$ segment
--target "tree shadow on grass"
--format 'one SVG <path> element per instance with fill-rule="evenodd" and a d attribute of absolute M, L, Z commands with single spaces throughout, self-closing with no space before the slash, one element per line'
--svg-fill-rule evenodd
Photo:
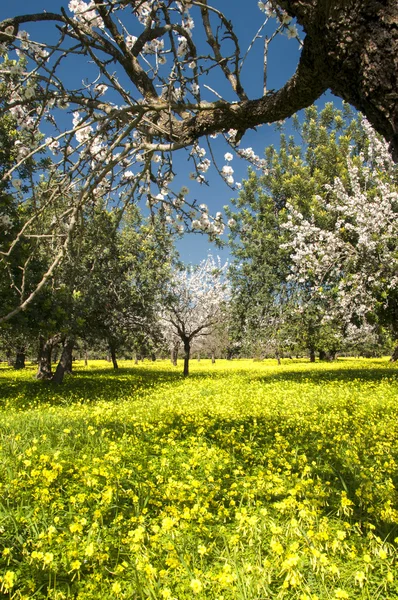
<path fill-rule="evenodd" d="M 163 384 L 181 383 L 185 380 L 179 367 L 174 370 L 168 370 L 152 368 L 148 369 L 136 365 L 132 367 L 110 368 L 79 369 L 71 376 L 66 376 L 63 384 L 58 386 L 49 381 L 39 381 L 34 378 L 35 371 L 31 369 L 32 378 L 16 379 L 14 370 L 4 373 L 0 381 L 0 406 L 11 406 L 15 408 L 28 409 L 44 403 L 48 405 L 68 405 L 79 402 L 89 403 L 99 401 L 120 401 L 127 398 L 131 399 L 142 390 L 154 388 Z M 284 369 L 278 373 L 273 370 L 268 374 L 253 372 L 238 368 L 233 371 L 234 375 L 241 373 L 243 378 L 268 384 L 277 382 L 310 383 L 317 385 L 333 382 L 349 383 L 371 382 L 377 384 L 386 379 L 398 381 L 398 368 L 387 363 L 385 367 L 380 367 L 380 363 L 374 363 L 374 368 L 352 368 L 342 361 L 340 368 L 335 364 L 331 367 L 319 368 L 319 362 L 315 370 L 306 369 L 296 370 L 297 364 L 283 364 Z M 230 373 L 226 371 L 203 371 L 190 373 L 189 379 L 200 382 L 211 377 L 215 379 L 228 379 Z M 299 363 L 305 367 L 307 363 Z"/>
<path fill-rule="evenodd" d="M 272 372 L 268 375 L 260 374 L 251 376 L 251 378 L 264 383 L 268 383 L 282 381 L 300 383 L 313 383 L 318 385 L 323 383 L 334 382 L 350 383 L 351 382 L 368 382 L 379 383 L 383 380 L 388 379 L 393 380 L 398 382 L 398 370 L 397 366 L 389 366 L 381 367 L 378 365 L 373 368 L 358 368 L 344 367 L 344 362 L 340 368 L 327 369 L 327 368 L 312 370 L 294 371 L 286 370 L 279 373 Z"/>
<path fill-rule="evenodd" d="M 32 378 L 15 379 L 15 371 L 10 369 L 8 378 L 4 373 L 0 381 L 0 407 L 9 406 L 29 409 L 41 404 L 54 406 L 78 403 L 92 403 L 98 401 L 121 401 L 127 398 L 131 399 L 142 390 L 154 388 L 163 384 L 183 382 L 184 378 L 181 370 L 169 371 L 162 369 L 154 369 L 148 370 L 139 366 L 102 369 L 77 370 L 71 375 L 67 375 L 61 385 L 57 385 L 49 381 L 35 380 L 35 371 L 31 370 Z M 202 373 L 194 373 L 191 377 L 197 380 L 208 378 L 207 372 Z"/>

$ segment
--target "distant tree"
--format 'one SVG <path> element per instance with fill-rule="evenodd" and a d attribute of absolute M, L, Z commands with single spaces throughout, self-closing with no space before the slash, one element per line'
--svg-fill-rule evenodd
<path fill-rule="evenodd" d="M 227 304 L 219 322 L 208 335 L 194 339 L 191 351 L 191 354 L 196 353 L 199 361 L 202 356 L 206 356 L 211 358 L 212 364 L 216 363 L 216 359 L 225 356 L 229 347 L 228 314 L 228 306 Z"/>
<path fill-rule="evenodd" d="M 210 256 L 196 267 L 187 268 L 183 271 L 175 270 L 171 282 L 167 299 L 167 305 L 162 314 L 166 339 L 171 341 L 173 348 L 176 337 L 181 340 L 184 350 L 184 377 L 189 375 L 189 363 L 193 340 L 212 334 L 217 326 L 221 322 L 228 296 L 228 285 L 226 277 L 227 264 L 221 265 L 219 258 L 217 262 Z"/>

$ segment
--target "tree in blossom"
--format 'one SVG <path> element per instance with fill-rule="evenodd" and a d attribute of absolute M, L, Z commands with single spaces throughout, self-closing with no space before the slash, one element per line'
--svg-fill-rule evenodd
<path fill-rule="evenodd" d="M 0 23 L 0 52 L 3 57 L 0 74 L 5 90 L 3 114 L 8 112 L 16 121 L 17 162 L 3 174 L 21 205 L 30 201 L 30 211 L 12 241 L 0 249 L 6 272 L 20 240 L 29 241 L 32 256 L 40 246 L 49 258 L 33 288 L 21 290 L 15 307 L 2 313 L 3 321 L 27 307 L 41 288 L 48 283 L 66 255 L 84 205 L 100 201 L 121 207 L 144 198 L 150 212 L 163 211 L 168 228 L 178 232 L 195 228 L 216 237 L 224 228 L 221 217 L 201 214 L 185 189 L 173 189 L 173 152 L 188 148 L 192 166 L 192 177 L 202 183 L 213 160 L 213 150 L 203 145 L 220 133 L 229 145 L 224 164 L 216 167 L 228 185 L 234 186 L 233 151 L 261 166 L 261 161 L 252 150 L 238 147 L 245 130 L 266 123 L 277 122 L 312 104 L 327 88 L 362 110 L 377 130 L 386 137 L 397 156 L 397 70 L 396 1 L 282 0 L 258 3 L 262 22 L 245 48 L 239 41 L 239 26 L 207 1 L 117 0 L 72 0 L 58 12 L 42 12 L 15 16 Z M 277 91 L 267 89 L 267 49 L 278 33 L 286 33 L 298 47 L 298 64 L 295 74 Z M 261 38 L 264 45 L 263 73 L 259 74 L 262 90 L 259 98 L 250 98 L 243 84 L 246 71 L 251 74 L 250 53 Z M 30 190 L 23 190 L 16 174 L 19 168 L 42 152 L 52 160 L 44 165 L 41 186 L 36 189 L 39 174 L 30 181 Z M 48 36 L 35 40 L 28 31 L 31 23 L 45 23 Z M 216 73 L 224 80 L 229 90 L 218 89 Z M 85 81 L 81 81 L 76 62 L 83 66 Z M 30 262 L 24 261 L 25 273 L 28 277 Z M 75 71 L 79 81 L 72 82 Z M 68 207 L 61 201 L 69 198 Z M 298 26 L 304 35 L 301 41 Z"/>
<path fill-rule="evenodd" d="M 363 132 L 357 119 L 347 105 L 339 111 L 329 102 L 320 113 L 314 106 L 306 109 L 303 121 L 297 124 L 300 141 L 298 145 L 294 136 L 287 137 L 282 132 L 278 149 L 271 146 L 265 150 L 266 169 L 259 175 L 251 169 L 238 197 L 232 201 L 232 207 L 226 211 L 230 218 L 230 246 L 235 259 L 230 270 L 233 322 L 232 329 L 234 340 L 240 344 L 242 351 L 259 357 L 291 355 L 308 351 L 311 361 L 315 360 L 316 353 L 334 355 L 341 339 L 338 320 L 331 319 L 325 324 L 323 319 L 328 307 L 312 294 L 310 278 L 289 279 L 291 262 L 288 242 L 292 233 L 284 226 L 288 214 L 286 206 L 291 205 L 304 216 L 312 214 L 320 224 L 325 218 L 325 212 L 316 199 L 337 176 L 345 180 L 347 176 L 346 156 L 365 144 Z"/>
<path fill-rule="evenodd" d="M 398 339 L 398 173 L 385 142 L 378 137 L 367 121 L 363 121 L 363 126 L 368 142 L 364 151 L 357 156 L 346 156 L 347 167 L 345 181 L 340 177 L 325 185 L 320 195 L 316 197 L 317 210 L 323 212 L 324 220 L 319 220 L 314 212 L 305 215 L 290 203 L 287 204 L 288 215 L 285 227 L 291 235 L 285 247 L 289 250 L 292 263 L 290 281 L 309 285 L 312 297 L 325 306 L 324 320 L 337 319 L 344 324 L 368 325 L 376 322 L 389 328 L 394 341 Z M 398 348 L 392 358 L 398 360 Z"/>
<path fill-rule="evenodd" d="M 181 340 L 184 350 L 184 377 L 189 375 L 189 363 L 193 341 L 212 334 L 222 320 L 228 298 L 228 285 L 226 277 L 227 263 L 221 265 L 220 259 L 216 260 L 210 256 L 196 267 L 189 267 L 181 271 L 174 272 L 168 295 L 168 304 L 162 315 L 164 326 L 165 337 L 172 347 L 177 339 Z"/>

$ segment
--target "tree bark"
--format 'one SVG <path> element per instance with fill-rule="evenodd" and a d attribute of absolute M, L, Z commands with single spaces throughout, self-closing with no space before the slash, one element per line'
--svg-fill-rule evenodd
<path fill-rule="evenodd" d="M 211 360 L 212 364 L 215 364 L 216 360 L 215 362 L 215 354 L 213 350 L 211 353 Z"/>
<path fill-rule="evenodd" d="M 72 351 L 73 353 L 73 348 L 72 348 L 70 353 L 67 356 L 66 362 L 66 366 L 65 373 L 68 374 L 72 374 L 73 368 L 73 358 Z"/>
<path fill-rule="evenodd" d="M 313 61 L 319 77 L 332 92 L 354 106 L 364 114 L 376 130 L 389 142 L 394 158 L 398 159 L 398 6 L 397 0 L 277 0 L 280 5 L 303 26 L 306 36 L 300 61 L 309 64 L 308 59 Z"/>
<path fill-rule="evenodd" d="M 16 354 L 16 358 L 14 366 L 14 369 L 18 370 L 26 368 L 25 367 L 25 347 L 19 347 L 17 350 Z"/>
<path fill-rule="evenodd" d="M 113 366 L 114 369 L 119 369 L 116 356 L 116 352 L 115 345 L 110 343 L 109 346 L 110 353 Z"/>
<path fill-rule="evenodd" d="M 186 378 L 189 374 L 189 370 L 190 350 L 190 340 L 186 338 L 184 340 L 184 367 L 183 374 Z"/>
<path fill-rule="evenodd" d="M 75 341 L 73 337 L 67 337 L 64 342 L 63 348 L 60 359 L 55 372 L 52 378 L 52 382 L 60 385 L 63 381 L 64 376 L 67 370 L 71 363 L 72 353 Z"/>
<path fill-rule="evenodd" d="M 311 363 L 315 362 L 316 359 L 315 354 L 315 348 L 311 347 L 309 350 L 310 356 L 310 361 Z"/>
<path fill-rule="evenodd" d="M 6 352 L 7 365 L 11 367 L 13 366 L 12 353 L 13 352 L 9 349 L 7 349 Z"/>
<path fill-rule="evenodd" d="M 173 365 L 173 366 L 177 366 L 178 354 L 178 346 L 177 344 L 173 346 L 171 350 L 171 361 Z"/>
<path fill-rule="evenodd" d="M 38 370 L 36 376 L 37 379 L 51 379 L 52 375 L 51 362 L 52 351 L 54 342 L 54 337 L 47 340 L 41 335 L 39 338 L 38 365 Z"/>
<path fill-rule="evenodd" d="M 394 362 L 398 361 L 398 344 L 397 344 L 393 351 L 390 361 L 393 362 Z"/>

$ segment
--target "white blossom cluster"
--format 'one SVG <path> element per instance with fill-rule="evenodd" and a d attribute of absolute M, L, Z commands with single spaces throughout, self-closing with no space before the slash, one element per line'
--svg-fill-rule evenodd
<path fill-rule="evenodd" d="M 292 18 L 283 10 L 279 6 L 277 7 L 270 1 L 265 2 L 259 1 L 258 6 L 261 11 L 265 13 L 268 18 L 274 18 L 278 20 L 282 26 L 286 29 L 287 37 L 290 38 L 298 38 L 298 31 L 296 25 L 292 24 Z"/>
<path fill-rule="evenodd" d="M 101 18 L 97 12 L 95 7 L 95 3 L 91 1 L 88 3 L 83 0 L 70 0 L 68 6 L 69 10 L 73 13 L 76 21 L 81 22 L 85 25 L 92 27 L 104 28 L 104 24 Z"/>
<path fill-rule="evenodd" d="M 292 265 L 290 278 L 300 284 L 309 284 L 317 297 L 329 303 L 328 316 L 333 315 L 348 322 L 355 318 L 365 320 L 367 314 L 373 311 L 376 303 L 382 297 L 387 307 L 390 293 L 398 289 L 398 190 L 395 171 L 386 146 L 365 123 L 369 141 L 369 158 L 347 158 L 348 183 L 344 184 L 340 179 L 336 178 L 333 184 L 325 186 L 325 193 L 316 198 L 319 206 L 324 209 L 328 219 L 328 225 L 318 223 L 315 215 L 307 219 L 291 205 L 287 205 L 288 214 L 285 226 L 291 237 L 286 246 L 291 252 Z"/>
<path fill-rule="evenodd" d="M 0 105 L 0 117 L 6 114 L 13 119 L 15 160 L 3 179 L 19 205 L 34 196 L 44 201 L 37 204 L 37 215 L 27 224 L 21 224 L 26 239 L 37 239 L 40 222 L 45 232 L 40 239 L 47 247 L 51 271 L 62 261 L 82 208 L 100 202 L 105 206 L 124 209 L 129 203 L 146 204 L 150 212 L 164 219 L 168 229 L 179 234 L 193 229 L 215 237 L 222 234 L 225 227 L 221 213 L 212 215 L 210 208 L 198 207 L 188 194 L 173 188 L 173 152 L 188 147 L 193 181 L 206 184 L 213 167 L 231 188 L 239 189 L 233 162 L 233 151 L 259 168 L 265 168 L 265 163 L 250 149 L 238 149 L 238 131 L 222 132 L 232 152 L 221 151 L 225 159 L 220 163 L 212 141 L 218 134 L 208 135 L 209 151 L 196 141 L 206 135 L 189 126 L 187 136 L 182 135 L 184 125 L 215 111 L 219 101 L 227 101 L 218 90 L 208 86 L 218 72 L 230 87 L 230 92 L 241 101 L 248 97 L 242 86 L 242 69 L 246 69 L 246 58 L 252 47 L 250 42 L 245 50 L 240 48 L 233 23 L 218 10 L 209 7 L 210 19 L 207 24 L 201 5 L 188 1 L 145 0 L 138 2 L 108 0 L 98 3 L 88 0 L 68 0 L 66 12 L 20 15 L 15 25 L 5 25 L 0 46 L 0 82 L 3 95 Z M 46 228 L 51 221 L 53 208 L 66 204 L 63 219 L 57 219 L 49 234 Z M 33 164 L 36 173 L 29 181 L 25 174 Z M 38 182 L 47 193 L 39 196 L 35 187 Z M 47 26 L 28 29 L 36 22 L 45 22 Z M 208 48 L 202 52 L 204 34 Z M 270 23 L 270 32 L 280 26 Z M 33 40 L 33 32 L 44 37 Z M 64 246 L 52 242 L 58 239 Z"/>

